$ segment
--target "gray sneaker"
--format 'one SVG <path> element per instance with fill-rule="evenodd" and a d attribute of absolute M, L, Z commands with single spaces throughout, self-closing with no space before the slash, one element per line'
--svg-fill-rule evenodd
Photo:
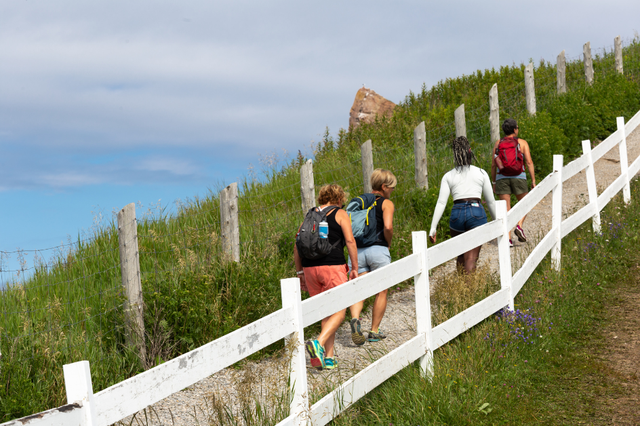
<path fill-rule="evenodd" d="M 370 342 L 376 342 L 386 338 L 387 337 L 381 329 L 379 329 L 377 333 L 369 330 L 367 340 Z"/>
<path fill-rule="evenodd" d="M 355 345 L 360 346 L 365 343 L 365 339 L 364 335 L 361 330 L 361 326 L 360 322 L 358 318 L 354 318 L 350 321 L 351 331 L 351 336 L 352 340 Z"/>

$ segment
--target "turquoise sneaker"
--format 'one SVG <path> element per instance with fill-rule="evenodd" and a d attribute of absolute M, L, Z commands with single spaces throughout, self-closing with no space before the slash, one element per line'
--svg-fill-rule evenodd
<path fill-rule="evenodd" d="M 333 358 L 325 358 L 325 367 L 323 367 L 327 370 L 331 370 L 336 368 L 338 364 L 336 360 Z"/>
<path fill-rule="evenodd" d="M 321 371 L 325 366 L 325 361 L 324 356 L 325 350 L 323 346 L 316 340 L 308 341 L 305 344 L 306 349 L 310 357 L 310 362 L 313 367 Z"/>

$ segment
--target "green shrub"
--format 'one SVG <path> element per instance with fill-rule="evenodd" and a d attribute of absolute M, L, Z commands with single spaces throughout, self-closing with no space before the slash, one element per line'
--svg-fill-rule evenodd
<path fill-rule="evenodd" d="M 564 154 L 571 157 L 581 156 L 581 140 L 588 140 L 594 141 L 603 139 L 616 130 L 616 117 L 623 116 L 628 119 L 640 108 L 640 88 L 633 82 L 618 74 L 610 74 L 603 77 L 591 86 L 584 84 L 559 97 L 549 105 L 548 111 L 554 122 L 563 132 L 566 136 L 564 147 Z"/>
<path fill-rule="evenodd" d="M 549 113 L 542 111 L 533 116 L 527 116 L 520 119 L 518 123 L 520 130 L 519 134 L 521 138 L 526 140 L 529 144 L 536 175 L 536 181 L 539 182 L 548 174 L 552 171 L 553 165 L 553 154 L 564 154 L 564 148 L 563 143 L 566 138 L 564 134 L 560 128 L 554 124 L 552 118 Z"/>

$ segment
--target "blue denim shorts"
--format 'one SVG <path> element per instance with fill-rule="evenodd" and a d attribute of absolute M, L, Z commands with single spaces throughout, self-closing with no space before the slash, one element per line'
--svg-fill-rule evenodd
<path fill-rule="evenodd" d="M 391 263 L 391 257 L 388 247 L 377 245 L 357 249 L 358 263 L 358 273 L 371 272 L 376 270 Z M 351 270 L 351 262 L 349 258 L 348 264 L 349 266 L 349 270 Z"/>
<path fill-rule="evenodd" d="M 462 233 L 487 223 L 487 217 L 484 209 L 480 203 L 476 202 L 466 202 L 464 203 L 454 204 L 451 212 L 450 221 L 450 229 Z"/>

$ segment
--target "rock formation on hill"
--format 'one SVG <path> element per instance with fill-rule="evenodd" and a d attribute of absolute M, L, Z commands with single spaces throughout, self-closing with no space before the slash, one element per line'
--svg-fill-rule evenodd
<path fill-rule="evenodd" d="M 372 90 L 365 87 L 362 87 L 357 93 L 352 107 L 350 113 L 349 128 L 354 128 L 363 123 L 370 123 L 374 121 L 376 116 L 379 115 L 391 116 L 394 108 L 397 105 L 392 102 L 379 95 Z"/>

